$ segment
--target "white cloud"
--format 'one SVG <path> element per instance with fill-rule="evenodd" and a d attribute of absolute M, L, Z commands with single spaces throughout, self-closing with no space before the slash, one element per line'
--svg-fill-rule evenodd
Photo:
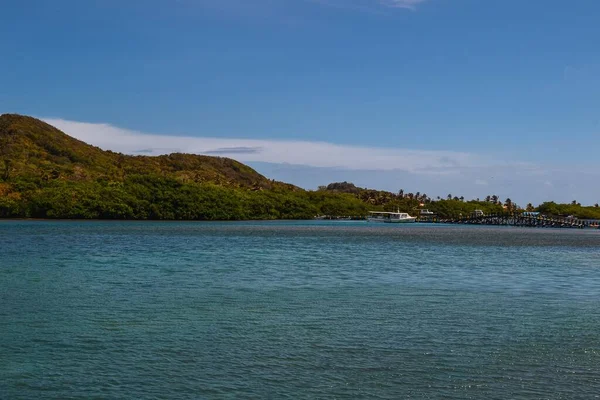
<path fill-rule="evenodd" d="M 232 158 L 242 162 L 263 162 L 280 164 L 284 163 L 317 167 L 340 168 L 354 170 L 399 170 L 422 174 L 446 175 L 459 172 L 466 168 L 489 167 L 494 164 L 489 158 L 463 152 L 418 150 L 397 148 L 369 147 L 336 144 L 323 142 L 269 140 L 161 135 L 149 134 L 123 129 L 106 124 L 85 123 L 59 119 L 46 118 L 45 121 L 76 138 L 104 149 L 130 154 L 158 155 L 176 152 L 215 155 Z"/>
<path fill-rule="evenodd" d="M 289 182 L 307 188 L 312 188 L 335 181 L 347 180 L 361 186 L 393 191 L 403 188 L 407 191 L 421 191 L 433 196 L 444 196 L 448 193 L 469 198 L 482 197 L 494 193 L 503 198 L 509 197 L 520 204 L 535 203 L 550 200 L 569 202 L 574 199 L 587 204 L 593 204 L 599 201 L 597 188 L 589 183 L 600 180 L 598 169 L 591 166 L 546 167 L 530 163 L 501 161 L 488 155 L 449 151 L 437 151 L 344 145 L 321 142 L 246 139 L 164 135 L 148 134 L 120 128 L 107 124 L 86 123 L 59 119 L 46 118 L 44 120 L 76 138 L 104 149 L 130 154 L 143 155 L 157 155 L 179 152 L 214 155 L 229 157 L 251 165 L 267 177 Z"/>
<path fill-rule="evenodd" d="M 497 194 L 502 200 L 509 198 L 521 206 L 528 203 L 539 204 L 545 201 L 570 202 L 574 199 L 584 204 L 590 205 L 600 201 L 599 192 L 589 182 L 600 180 L 600 172 L 583 173 L 576 168 L 566 171 L 550 169 L 542 176 L 537 174 L 527 175 L 519 173 L 521 167 L 508 165 L 500 169 L 496 167 L 464 169 L 459 173 L 447 175 L 421 174 L 395 170 L 384 171 L 362 170 L 348 170 L 277 164 L 249 163 L 252 167 L 269 178 L 292 183 L 308 189 L 315 189 L 320 185 L 326 185 L 331 182 L 350 181 L 358 186 L 395 192 L 402 188 L 406 193 L 419 191 L 433 198 L 437 196 L 445 197 L 449 192 L 454 196 L 463 196 L 468 199 L 479 198 L 483 199 L 488 195 Z M 473 184 L 483 176 L 487 178 L 488 185 Z M 551 176 L 554 181 L 554 185 L 548 187 L 546 183 Z"/>
<path fill-rule="evenodd" d="M 418 5 L 424 2 L 426 0 L 382 0 L 381 2 L 382 4 L 390 7 L 399 8 L 404 8 L 413 9 Z"/>
<path fill-rule="evenodd" d="M 180 5 L 199 5 L 204 9 L 236 15 L 263 17 L 288 14 L 290 10 L 295 5 L 302 3 L 314 4 L 327 7 L 380 14 L 389 9 L 401 9 L 414 10 L 420 5 L 429 0 L 256 0 L 252 1 L 244 0 L 179 0 Z"/>
<path fill-rule="evenodd" d="M 427 0 L 308 0 L 310 1 L 324 5 L 339 8 L 343 8 L 356 10 L 371 11 L 380 8 L 400 8 L 414 10 L 420 4 L 425 2 Z"/>

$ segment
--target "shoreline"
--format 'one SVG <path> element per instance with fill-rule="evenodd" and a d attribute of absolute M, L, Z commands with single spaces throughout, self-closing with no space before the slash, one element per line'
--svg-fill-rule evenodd
<path fill-rule="evenodd" d="M 592 226 L 587 226 L 583 227 L 577 226 L 523 226 L 507 224 L 478 224 L 447 222 L 429 222 L 425 221 L 419 222 L 400 224 L 370 223 L 366 220 L 326 219 L 267 219 L 245 220 L 154 220 L 148 219 L 144 220 L 122 219 L 61 219 L 39 218 L 0 218 L 0 225 L 4 222 L 32 222 L 83 223 L 87 222 L 92 223 L 104 222 L 109 223 L 117 222 L 130 223 L 191 223 L 220 224 L 266 223 L 288 223 L 301 222 L 306 223 L 311 222 L 325 226 L 331 226 L 337 223 L 352 223 L 374 227 L 384 226 L 391 227 L 403 226 L 406 227 L 451 227 L 490 228 L 516 228 L 528 230 L 559 231 L 600 231 L 600 227 Z"/>

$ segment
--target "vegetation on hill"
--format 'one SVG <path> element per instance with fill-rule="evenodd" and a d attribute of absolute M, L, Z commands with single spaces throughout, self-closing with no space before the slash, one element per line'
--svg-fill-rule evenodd
<path fill-rule="evenodd" d="M 145 175 L 158 175 L 175 179 L 183 183 L 202 183 L 207 182 L 234 187 L 269 189 L 274 186 L 272 182 L 249 167 L 231 159 L 187 154 L 173 154 L 155 157 L 143 156 L 129 156 L 99 149 L 71 137 L 42 121 L 33 118 L 7 114 L 0 116 L 0 177 L 7 182 L 13 177 L 39 178 L 46 181 L 57 180 L 82 182 L 105 181 L 123 181 L 129 176 L 138 174 Z"/>
<path fill-rule="evenodd" d="M 467 200 L 463 197 L 454 196 L 450 193 L 444 198 L 439 197 L 432 199 L 426 194 L 418 192 L 414 193 L 406 193 L 401 189 L 398 193 L 360 188 L 349 182 L 339 182 L 320 187 L 318 191 L 350 194 L 365 203 L 369 204 L 371 210 L 400 211 L 416 214 L 422 209 L 427 209 L 442 218 L 457 217 L 461 215 L 468 216 L 476 210 L 480 210 L 487 214 L 510 212 L 535 211 L 554 216 L 572 216 L 584 219 L 600 219 L 600 208 L 597 203 L 592 207 L 585 207 L 575 201 L 570 204 L 559 204 L 552 202 L 547 202 L 535 208 L 530 202 L 524 209 L 509 198 L 501 201 L 499 195 L 489 195 L 482 199 Z"/>
<path fill-rule="evenodd" d="M 483 210 L 486 214 L 504 212 L 503 205 L 497 201 L 485 201 L 475 200 L 467 201 L 462 197 L 454 197 L 450 195 L 445 199 L 438 198 L 434 200 L 424 193 L 404 193 L 403 189 L 397 193 L 361 188 L 347 182 L 340 183 L 333 183 L 325 187 L 319 187 L 320 191 L 336 193 L 344 193 L 351 194 L 363 202 L 370 205 L 370 209 L 374 210 L 393 211 L 399 210 L 411 214 L 418 214 L 420 209 L 426 209 L 443 218 L 452 217 L 456 217 L 461 214 L 468 215 L 476 210 Z"/>
<path fill-rule="evenodd" d="M 319 214 L 365 214 L 368 206 L 353 197 L 341 194 L 309 192 L 294 186 L 269 180 L 244 164 L 225 158 L 183 154 L 173 154 L 157 157 L 125 155 L 99 149 L 72 138 L 55 128 L 37 119 L 16 115 L 1 115 L 0 120 L 0 217 L 53 218 L 78 218 L 206 220 L 281 219 L 311 218 Z"/>
<path fill-rule="evenodd" d="M 242 163 L 226 158 L 184 154 L 173 154 L 155 157 L 145 156 L 130 156 L 103 150 L 80 141 L 35 118 L 8 114 L 0 116 L 0 217 L 31 218 L 201 220 L 292 219 L 305 219 L 320 215 L 343 216 L 365 216 L 370 210 L 403 211 L 415 214 L 422 208 L 426 208 L 443 218 L 469 214 L 477 209 L 490 213 L 521 209 L 509 199 L 501 203 L 498 196 L 488 196 L 483 200 L 470 200 L 450 195 L 443 199 L 433 199 L 422 193 L 404 193 L 403 189 L 396 193 L 360 188 L 348 182 L 333 183 L 316 191 L 307 191 L 295 186 L 268 179 Z M 583 207 L 575 202 L 569 205 L 544 203 L 538 209 L 546 213 L 600 219 L 600 208 L 596 207 Z M 534 207 L 529 203 L 527 210 L 533 211 Z"/>
<path fill-rule="evenodd" d="M 536 208 L 540 213 L 551 215 L 571 216 L 583 219 L 600 219 L 600 208 L 598 204 L 596 204 L 592 207 L 586 207 L 574 200 L 571 204 L 558 204 L 554 202 L 545 202 Z"/>

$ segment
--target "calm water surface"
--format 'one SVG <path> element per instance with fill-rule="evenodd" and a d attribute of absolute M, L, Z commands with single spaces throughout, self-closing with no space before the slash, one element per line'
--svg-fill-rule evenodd
<path fill-rule="evenodd" d="M 0 221 L 0 399 L 147 399 L 247 398 L 398 399 L 600 399 L 600 232 L 475 227 L 370 225 L 360 222 L 181 223 Z"/>

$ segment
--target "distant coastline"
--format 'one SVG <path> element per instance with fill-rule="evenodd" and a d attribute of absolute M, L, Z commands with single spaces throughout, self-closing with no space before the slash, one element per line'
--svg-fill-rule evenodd
<path fill-rule="evenodd" d="M 231 159 L 187 154 L 172 154 L 164 156 L 130 156 L 103 150 L 75 139 L 40 120 L 26 116 L 5 114 L 0 117 L 0 218 L 40 220 L 92 220 L 139 221 L 148 220 L 187 221 L 237 221 L 310 220 L 318 216 L 363 218 L 371 211 L 401 211 L 419 217 L 425 210 L 439 220 L 460 219 L 477 212 L 487 215 L 538 211 L 549 216 L 584 219 L 600 219 L 600 209 L 597 205 L 586 207 L 574 200 L 570 205 L 547 202 L 537 206 L 531 204 L 521 207 L 509 198 L 502 200 L 496 194 L 470 200 L 454 195 L 433 198 L 423 193 L 406 193 L 401 188 L 397 193 L 361 188 L 347 182 L 333 183 L 312 191 L 264 177 L 248 166 Z"/>

